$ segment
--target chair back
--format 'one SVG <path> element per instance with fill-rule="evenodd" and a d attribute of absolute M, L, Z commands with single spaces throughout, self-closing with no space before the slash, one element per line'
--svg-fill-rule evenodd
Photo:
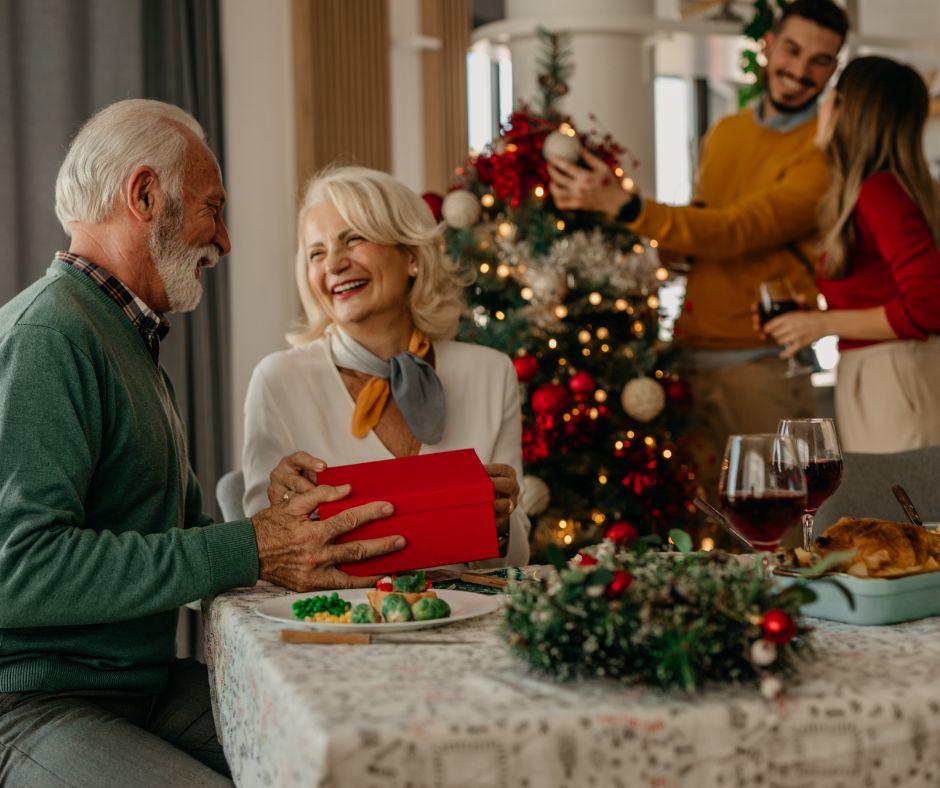
<path fill-rule="evenodd" d="M 245 518 L 243 507 L 243 498 L 245 490 L 244 477 L 241 470 L 234 470 L 223 475 L 219 480 L 216 487 L 216 497 L 223 516 L 224 521 L 228 522 Z"/>
<path fill-rule="evenodd" d="M 880 454 L 848 453 L 844 455 L 844 475 L 840 487 L 818 510 L 814 525 L 814 533 L 818 535 L 842 516 L 869 517 L 906 522 L 907 518 L 891 490 L 893 484 L 900 484 L 907 492 L 925 523 L 940 521 L 940 446 L 894 453 Z"/>

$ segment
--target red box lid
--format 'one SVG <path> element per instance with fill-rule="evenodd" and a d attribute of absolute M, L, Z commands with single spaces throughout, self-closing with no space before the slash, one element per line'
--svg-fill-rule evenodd
<path fill-rule="evenodd" d="M 352 488 L 349 496 L 340 500 L 321 504 L 319 508 L 322 520 L 348 508 L 377 500 L 387 500 L 394 505 L 397 513 L 409 513 L 452 506 L 458 506 L 494 500 L 494 487 L 473 448 L 452 451 L 331 467 L 317 474 L 318 483 L 333 485 L 350 484 Z"/>
<path fill-rule="evenodd" d="M 480 460 L 472 449 L 445 452 L 328 468 L 317 475 L 318 482 L 333 485 L 348 483 L 352 488 L 350 495 L 338 501 L 321 504 L 319 508 L 321 520 L 349 508 L 377 500 L 387 500 L 395 506 L 395 512 L 386 518 L 369 522 L 338 538 L 338 543 L 395 534 L 403 535 L 408 543 L 402 550 L 360 562 L 340 565 L 340 569 L 355 575 L 389 574 L 394 572 L 496 557 L 498 553 L 493 507 L 494 487 Z"/>

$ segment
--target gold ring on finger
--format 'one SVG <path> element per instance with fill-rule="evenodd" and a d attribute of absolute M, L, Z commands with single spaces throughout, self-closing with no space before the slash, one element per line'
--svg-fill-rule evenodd
<path fill-rule="evenodd" d="M 290 491 L 286 490 L 281 498 L 282 502 L 288 502 L 290 498 Z"/>

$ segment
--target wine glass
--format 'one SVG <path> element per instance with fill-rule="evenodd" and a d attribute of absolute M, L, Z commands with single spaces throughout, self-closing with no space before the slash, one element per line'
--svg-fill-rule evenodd
<path fill-rule="evenodd" d="M 796 293 L 789 280 L 785 277 L 768 279 L 760 283 L 759 288 L 758 313 L 759 321 L 762 327 L 773 318 L 786 313 L 799 310 L 799 304 Z M 814 370 L 810 367 L 799 363 L 795 357 L 789 357 L 785 377 L 790 378 L 805 374 L 809 374 Z"/>
<path fill-rule="evenodd" d="M 719 496 L 722 509 L 733 527 L 754 550 L 761 553 L 761 569 L 766 577 L 770 569 L 770 553 L 777 548 L 787 531 L 796 526 L 806 505 L 807 491 L 804 473 L 793 438 L 779 434 L 732 435 L 728 438 L 722 463 L 719 485 Z"/>
<path fill-rule="evenodd" d="M 803 532 L 803 549 L 810 552 L 813 542 L 813 526 L 815 514 L 821 504 L 833 494 L 841 483 L 843 472 L 843 459 L 833 419 L 828 418 L 782 419 L 778 425 L 778 434 L 792 436 L 806 477 L 807 489 L 807 503 L 802 516 Z"/>

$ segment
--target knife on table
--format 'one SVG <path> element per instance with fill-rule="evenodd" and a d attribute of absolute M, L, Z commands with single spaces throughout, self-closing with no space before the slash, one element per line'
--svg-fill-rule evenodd
<path fill-rule="evenodd" d="M 419 645 L 425 644 L 440 645 L 453 645 L 481 643 L 483 641 L 471 640 L 455 640 L 420 638 L 407 638 L 367 633 L 347 633 L 327 631 L 316 631 L 285 629 L 280 631 L 280 638 L 283 642 L 327 645 L 363 645 L 396 644 Z"/>

